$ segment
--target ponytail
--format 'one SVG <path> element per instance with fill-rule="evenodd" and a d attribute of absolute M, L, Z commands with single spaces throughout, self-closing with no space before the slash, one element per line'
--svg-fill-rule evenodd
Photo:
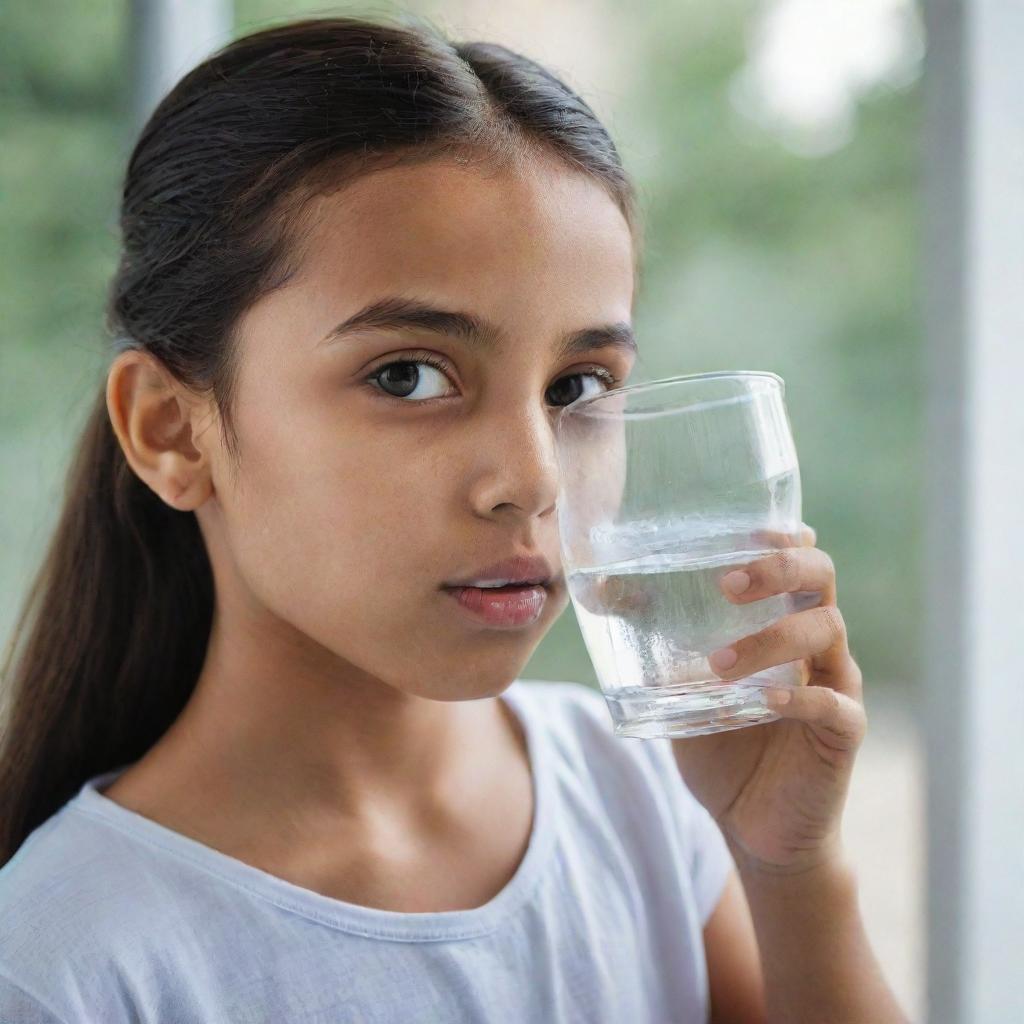
<path fill-rule="evenodd" d="M 130 469 L 114 433 L 100 389 L 67 474 L 62 515 L 22 609 L 3 661 L 5 705 L 0 736 L 0 867 L 10 859 L 30 832 L 60 807 L 91 775 L 136 760 L 155 742 L 184 707 L 198 676 L 209 635 L 213 606 L 212 572 L 194 513 L 174 510 L 159 499 Z"/>

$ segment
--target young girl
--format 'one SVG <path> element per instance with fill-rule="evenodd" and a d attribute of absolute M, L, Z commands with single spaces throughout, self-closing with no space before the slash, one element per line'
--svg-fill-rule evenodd
<path fill-rule="evenodd" d="M 743 602 L 786 591 L 821 590 L 823 602 L 737 644 L 723 679 L 798 659 L 808 671 L 777 722 L 685 741 L 616 738 L 601 694 L 578 682 L 525 682 L 516 675 L 568 602 L 556 531 L 553 419 L 562 406 L 627 379 L 637 353 L 630 326 L 641 246 L 635 194 L 611 141 L 584 101 L 539 65 L 497 44 L 453 44 L 422 20 L 399 16 L 392 24 L 345 17 L 294 22 L 238 39 L 185 76 L 153 112 L 128 162 L 121 219 L 124 252 L 109 294 L 108 326 L 120 340 L 71 469 L 65 508 L 9 657 L 0 785 L 0 1020 L 21 1022 L 609 1022 L 904 1021 L 864 936 L 853 870 L 842 854 L 839 823 L 854 758 L 865 731 L 860 672 L 848 649 L 831 562 L 810 537 L 780 539 L 779 555 L 749 564 Z"/>

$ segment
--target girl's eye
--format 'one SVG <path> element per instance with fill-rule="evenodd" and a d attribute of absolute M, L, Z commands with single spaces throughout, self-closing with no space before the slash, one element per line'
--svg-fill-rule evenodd
<path fill-rule="evenodd" d="M 430 357 L 424 356 L 417 358 L 390 362 L 380 367 L 365 379 L 372 382 L 388 396 L 405 399 L 413 395 L 420 384 L 423 373 L 417 367 L 428 366 L 437 377 L 444 376 L 444 364 Z M 421 393 L 418 399 L 444 396 L 425 395 Z"/>
<path fill-rule="evenodd" d="M 571 374 L 561 378 L 548 389 L 549 393 L 555 392 L 568 399 L 564 405 L 568 405 L 585 396 L 580 386 L 575 384 L 567 386 L 571 383 L 588 377 L 595 378 L 602 382 L 604 390 L 609 390 L 615 387 L 620 383 L 620 379 L 603 367 L 595 367 L 586 372 Z"/>
<path fill-rule="evenodd" d="M 387 396 L 403 400 L 412 398 L 426 377 L 428 384 L 431 376 L 447 376 L 445 364 L 430 356 L 421 355 L 414 358 L 393 361 L 376 369 L 365 379 Z M 583 390 L 580 386 L 570 383 L 582 378 L 593 377 L 602 382 L 606 391 L 620 384 L 620 379 L 603 367 L 594 367 L 587 372 L 571 374 L 561 378 L 547 390 L 549 394 L 554 393 L 567 405 L 583 397 Z M 420 401 L 442 396 L 421 393 L 415 398 Z M 423 373 L 420 366 L 430 367 L 437 374 Z"/>

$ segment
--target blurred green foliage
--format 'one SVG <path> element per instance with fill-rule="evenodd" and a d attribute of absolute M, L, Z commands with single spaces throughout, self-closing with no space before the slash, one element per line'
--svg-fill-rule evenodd
<path fill-rule="evenodd" d="M 805 516 L 837 565 L 840 606 L 868 686 L 909 686 L 915 679 L 920 624 L 922 387 L 920 312 L 917 307 L 919 89 L 878 90 L 861 104 L 852 142 L 824 158 L 797 157 L 732 110 L 729 81 L 745 59 L 745 38 L 755 4 L 706 0 L 700 3 L 615 6 L 612 11 L 641 42 L 632 82 L 617 102 L 610 129 L 644 196 L 648 239 L 645 274 L 635 312 L 643 353 L 632 380 L 727 368 L 773 370 L 787 381 L 787 402 L 801 463 Z M 0 511 L 0 632 L 5 639 L 58 511 L 63 470 L 87 404 L 103 379 L 107 357 L 101 318 L 107 281 L 117 258 L 116 210 L 124 166 L 133 143 L 126 8 L 100 0 L 61 5 L 59 32 L 46 5 L 6 5 L 0 12 L 0 231 L 0 472 L 7 498 Z M 522 673 L 526 677 L 596 680 L 570 609 L 547 636 Z M 339 10 L 299 3 L 238 0 L 236 22 L 242 32 L 285 16 Z M 409 3 L 407 9 L 444 16 L 445 4 Z M 640 159 L 655 139 L 657 159 Z"/>

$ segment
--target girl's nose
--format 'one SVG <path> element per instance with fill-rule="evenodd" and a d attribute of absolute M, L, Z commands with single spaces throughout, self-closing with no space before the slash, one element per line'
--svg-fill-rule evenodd
<path fill-rule="evenodd" d="M 475 448 L 472 458 L 476 468 L 473 501 L 477 515 L 490 516 L 502 510 L 514 511 L 523 516 L 540 516 L 553 510 L 557 495 L 559 470 L 556 452 L 553 415 L 550 410 L 538 410 L 513 416 L 495 417 L 489 428 L 474 436 Z"/>

